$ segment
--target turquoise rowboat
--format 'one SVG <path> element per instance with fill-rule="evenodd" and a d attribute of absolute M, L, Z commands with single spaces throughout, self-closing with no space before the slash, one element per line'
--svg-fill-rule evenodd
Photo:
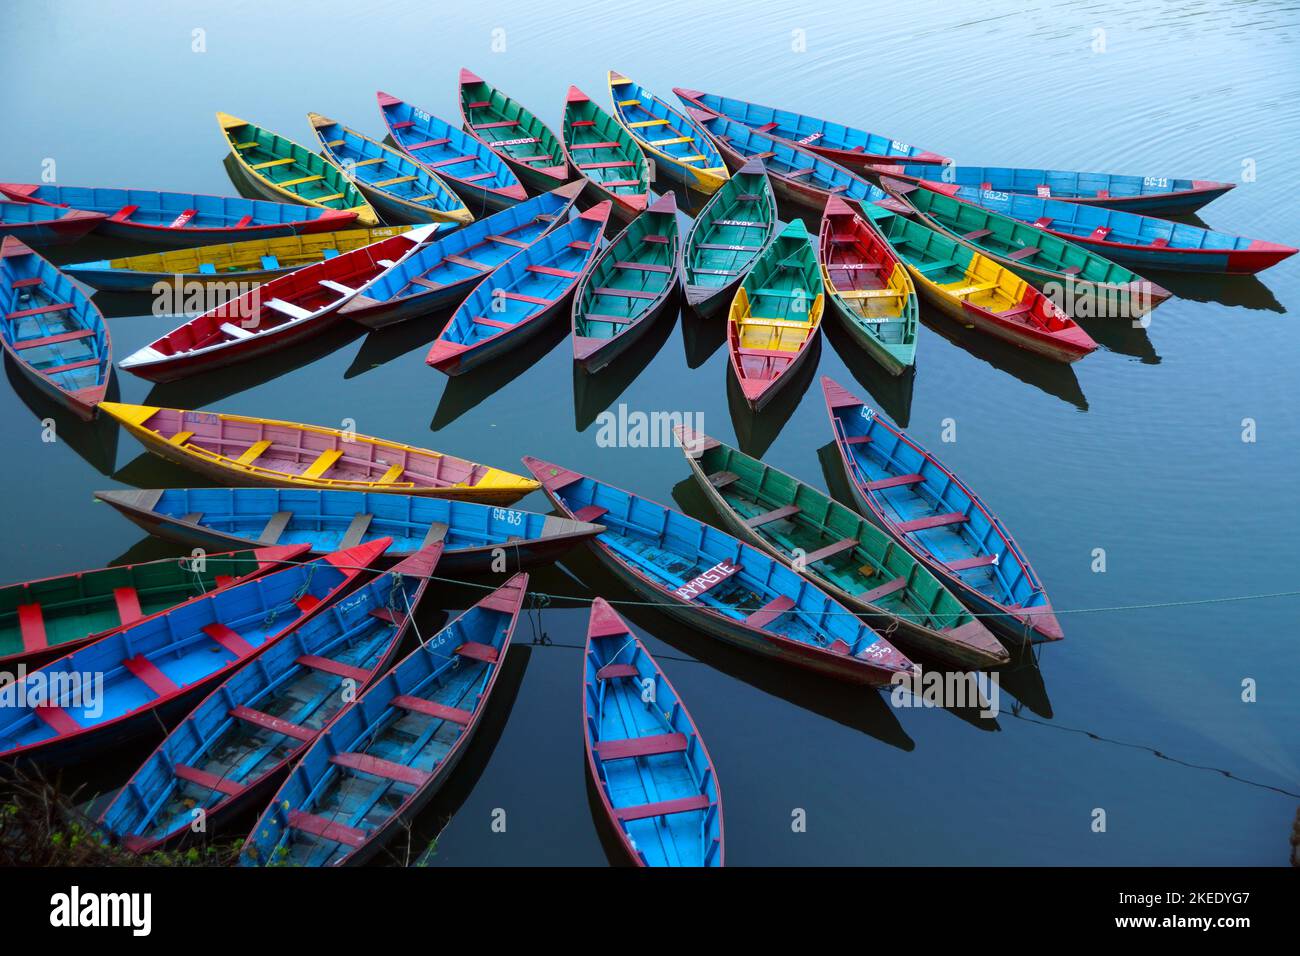
<path fill-rule="evenodd" d="M 470 222 L 474 218 L 461 199 L 436 175 L 405 155 L 317 113 L 309 113 L 308 118 L 321 144 L 323 155 L 341 169 L 375 208 L 391 221 L 407 223 L 450 223 L 452 227 Z"/>
<path fill-rule="evenodd" d="M 652 197 L 648 164 L 640 145 L 626 130 L 576 86 L 571 86 L 567 94 L 562 129 L 562 142 L 568 161 L 596 190 L 601 199 L 612 199 L 616 217 L 627 223 L 645 210 Z"/>
<path fill-rule="evenodd" d="M 524 185 L 537 190 L 548 191 L 569 180 L 569 171 L 560 140 L 540 119 L 517 102 L 467 69 L 461 69 L 459 78 L 460 106 L 465 130 L 498 156 Z"/>
<path fill-rule="evenodd" d="M 693 121 L 627 77 L 615 71 L 609 71 L 609 85 L 615 118 L 655 161 L 656 172 L 706 194 L 716 193 L 728 177 L 728 172 L 721 156 L 705 134 Z"/>
<path fill-rule="evenodd" d="M 677 207 L 673 192 L 667 192 L 627 226 L 599 256 L 575 292 L 572 321 L 574 359 L 589 372 L 599 371 L 641 338 L 660 314 L 673 304 L 678 278 L 678 241 Z"/>
<path fill-rule="evenodd" d="M 484 208 L 501 210 L 527 198 L 527 193 L 515 175 L 499 156 L 476 138 L 426 111 L 381 90 L 376 95 L 390 137 L 397 147 L 425 168 L 442 178 L 477 210 Z"/>
<path fill-rule="evenodd" d="M 892 137 L 808 115 L 729 97 L 682 88 L 674 88 L 674 92 L 686 106 L 710 111 L 797 145 L 849 168 L 860 168 L 880 163 L 936 164 L 947 162 L 949 157 L 908 144 Z"/>

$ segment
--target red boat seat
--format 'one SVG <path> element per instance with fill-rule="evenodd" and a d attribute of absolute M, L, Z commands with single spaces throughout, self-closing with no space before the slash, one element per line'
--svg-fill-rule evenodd
<path fill-rule="evenodd" d="M 221 623 L 214 623 L 203 627 L 202 631 L 218 644 L 238 658 L 246 658 L 255 653 L 256 649 L 234 630 Z"/>
<path fill-rule="evenodd" d="M 1089 238 L 1094 240 L 1101 241 L 1105 240 L 1111 231 L 1110 227 L 1104 226 L 1098 226 L 1089 236 Z"/>
<path fill-rule="evenodd" d="M 492 267 L 471 259 L 455 255 L 447 255 L 444 261 L 470 268 L 480 272 L 490 271 Z"/>
<path fill-rule="evenodd" d="M 661 293 L 638 290 L 619 289 L 608 287 L 598 287 L 591 290 L 594 294 L 599 295 L 618 298 L 628 298 L 652 300 L 659 298 Z"/>
<path fill-rule="evenodd" d="M 475 316 L 473 320 L 475 323 L 502 330 L 507 330 L 512 329 L 516 326 L 506 322 L 481 316 Z"/>
<path fill-rule="evenodd" d="M 587 522 L 594 522 L 608 513 L 608 509 L 595 505 L 588 505 L 574 513 L 575 520 Z"/>
<path fill-rule="evenodd" d="M 818 562 L 825 560 L 856 548 L 860 543 L 857 538 L 845 538 L 804 555 L 804 566 L 809 566 Z"/>
<path fill-rule="evenodd" d="M 712 803 L 706 795 L 698 795 L 679 799 L 635 806 L 615 808 L 615 813 L 619 820 L 626 822 L 647 818 L 707 809 Z"/>
<path fill-rule="evenodd" d="M 19 351 L 62 343 L 95 336 L 95 331 L 91 329 L 82 329 L 34 339 L 18 340 L 13 342 L 14 350 Z"/>
<path fill-rule="evenodd" d="M 469 641 L 462 644 L 456 648 L 455 653 L 460 656 L 493 664 L 498 663 L 499 653 L 495 647 L 482 643 Z"/>
<path fill-rule="evenodd" d="M 445 145 L 450 142 L 449 138 L 437 138 L 423 141 L 409 145 L 404 148 L 408 151 L 414 151 L 431 147 Z"/>
<path fill-rule="evenodd" d="M 974 241 L 988 236 L 992 234 L 992 231 L 988 229 L 980 229 L 965 233 L 964 233 L 961 238 Z"/>
<path fill-rule="evenodd" d="M 313 814 L 298 810 L 291 810 L 288 815 L 288 826 L 293 829 L 337 843 L 357 848 L 363 845 L 369 837 L 365 831 Z"/>
<path fill-rule="evenodd" d="M 950 570 L 957 571 L 997 564 L 999 559 L 997 554 L 989 554 L 951 561 L 946 563 L 946 567 Z"/>
<path fill-rule="evenodd" d="M 554 300 L 525 294 L 506 291 L 499 294 L 504 298 L 538 305 L 544 305 L 548 306 L 553 304 Z"/>
<path fill-rule="evenodd" d="M 436 703 L 425 699 L 409 695 L 397 695 L 390 701 L 391 705 L 401 709 L 430 716 L 435 718 L 452 722 L 462 726 L 467 726 L 472 722 L 473 712 Z"/>
<path fill-rule="evenodd" d="M 770 122 L 758 127 L 755 127 L 755 132 L 762 133 L 766 133 L 778 127 L 778 124 L 774 122 Z"/>
<path fill-rule="evenodd" d="M 858 596 L 859 600 L 870 603 L 897 592 L 906 586 L 908 580 L 904 577 L 898 577 Z"/>
<path fill-rule="evenodd" d="M 168 228 L 181 228 L 187 224 L 197 215 L 198 211 L 194 209 L 188 209 L 180 213 L 173 222 L 169 224 Z"/>
<path fill-rule="evenodd" d="M 765 628 L 783 614 L 795 607 L 795 602 L 787 596 L 780 596 L 748 615 L 745 619 L 745 623 L 756 628 Z"/>
<path fill-rule="evenodd" d="M 69 310 L 74 308 L 74 304 L 70 302 L 55 303 L 8 313 L 7 318 L 11 320 Z"/>
<path fill-rule="evenodd" d="M 615 267 L 636 271 L 644 271 L 662 274 L 669 274 L 673 272 L 673 267 L 665 265 L 631 262 L 633 261 L 615 261 Z"/>
<path fill-rule="evenodd" d="M 607 680 L 628 677 L 639 677 L 639 671 L 634 665 L 625 663 L 615 663 L 606 665 L 598 670 L 596 677 L 597 680 Z"/>
<path fill-rule="evenodd" d="M 952 512 L 943 514 L 929 516 L 899 523 L 895 526 L 897 530 L 904 533 L 909 533 L 948 525 L 964 523 L 968 521 L 968 516 L 960 512 Z"/>
<path fill-rule="evenodd" d="M 31 652 L 43 650 L 49 646 L 43 618 L 42 608 L 39 603 L 30 603 L 18 606 L 17 611 L 20 630 L 24 651 Z"/>
<path fill-rule="evenodd" d="M 920 483 L 924 481 L 924 476 L 914 473 L 876 480 L 867 482 L 865 487 L 871 491 L 881 490 Z"/>
<path fill-rule="evenodd" d="M 1027 246 L 1008 254 L 1006 258 L 1017 261 L 1035 256 L 1041 253 L 1041 248 L 1036 246 Z"/>
<path fill-rule="evenodd" d="M 683 752 L 688 748 L 688 741 L 684 733 L 671 733 L 616 740 L 601 741 L 596 743 L 594 749 L 602 761 L 608 761 Z"/>
<path fill-rule="evenodd" d="M 476 157 L 469 155 L 462 155 L 438 161 L 430 164 L 430 168 L 437 169 L 445 166 L 458 164 L 465 161 L 474 159 Z"/>
<path fill-rule="evenodd" d="M 315 738 L 319 732 L 244 706 L 239 706 L 230 709 L 227 713 L 232 718 L 258 727 L 302 741 L 309 741 Z"/>
<path fill-rule="evenodd" d="M 345 752 L 333 755 L 329 760 L 333 764 L 381 778 L 403 783 L 416 787 L 422 786 L 432 775 L 428 772 L 364 753 Z"/>
<path fill-rule="evenodd" d="M 852 435 L 845 437 L 844 442 L 849 445 L 864 444 L 874 441 L 871 435 Z"/>
<path fill-rule="evenodd" d="M 591 150 L 605 148 L 611 148 L 619 146 L 618 142 L 610 141 L 574 144 L 569 147 L 570 151 L 583 150 Z"/>
<path fill-rule="evenodd" d="M 528 265 L 525 270 L 537 274 L 568 279 L 576 278 L 580 276 L 580 272 L 552 267 L 536 265 Z"/>
<path fill-rule="evenodd" d="M 304 594 L 293 601 L 294 605 L 300 610 L 305 613 L 309 612 L 321 603 L 319 598 L 311 594 Z"/>
<path fill-rule="evenodd" d="M 512 237 L 500 234 L 494 234 L 484 237 L 488 240 L 498 242 L 518 248 L 527 248 L 529 244 Z"/>
<path fill-rule="evenodd" d="M 236 796 L 242 793 L 246 788 L 239 783 L 184 764 L 173 764 L 172 769 L 173 774 L 179 779 L 213 791 L 223 793 L 230 796 Z"/>
<path fill-rule="evenodd" d="M 43 285 L 44 280 L 41 276 L 17 280 L 11 283 L 11 288 L 16 289 L 20 289 L 39 286 Z"/>
<path fill-rule="evenodd" d="M 1162 237 L 1158 237 L 1149 244 L 1153 248 L 1164 248 L 1169 246 L 1169 239 Z"/>
<path fill-rule="evenodd" d="M 120 587 L 113 590 L 114 599 L 121 624 L 126 625 L 138 620 L 143 616 L 137 591 L 132 587 Z"/>
<path fill-rule="evenodd" d="M 124 222 L 130 219 L 138 209 L 138 205 L 128 205 L 123 207 L 115 213 L 109 219 L 110 222 Z"/>
<path fill-rule="evenodd" d="M 797 178 L 809 175 L 815 171 L 815 167 L 800 168 L 802 169 L 793 170 L 785 174 L 787 178 Z"/>
<path fill-rule="evenodd" d="M 726 487 L 740 479 L 736 473 L 728 471 L 720 471 L 707 476 L 709 482 L 714 488 L 719 489 Z"/>
<path fill-rule="evenodd" d="M 392 609 L 388 607 L 375 608 L 370 610 L 369 616 L 373 617 L 388 624 L 396 626 L 400 626 L 404 619 Z"/>
<path fill-rule="evenodd" d="M 415 120 L 409 120 L 407 121 L 400 121 L 391 124 L 391 128 L 395 130 L 400 129 L 408 128 L 415 125 Z"/>
<path fill-rule="evenodd" d="M 138 654 L 134 657 L 122 660 L 122 666 L 160 697 L 166 696 L 182 689 L 151 661 L 142 655 Z"/>
<path fill-rule="evenodd" d="M 608 322 L 617 325 L 626 325 L 634 323 L 637 317 L 626 316 L 622 316 L 600 313 L 587 313 L 585 317 L 588 322 L 595 321 L 599 321 Z"/>
<path fill-rule="evenodd" d="M 32 708 L 34 714 L 60 736 L 76 733 L 84 728 L 71 717 L 63 708 L 52 705 L 40 705 Z"/>
<path fill-rule="evenodd" d="M 669 237 L 658 234 L 648 234 L 642 237 L 642 241 L 647 243 L 662 244 L 669 244 L 670 240 Z"/>
<path fill-rule="evenodd" d="M 331 659 L 313 655 L 301 655 L 295 659 L 295 663 L 312 669 L 344 678 L 351 678 L 359 684 L 366 682 L 371 675 L 371 671 L 342 663 Z"/>
<path fill-rule="evenodd" d="M 243 228 L 247 226 L 252 222 L 253 218 L 251 215 L 245 215 L 238 220 L 235 225 L 235 228 Z"/>

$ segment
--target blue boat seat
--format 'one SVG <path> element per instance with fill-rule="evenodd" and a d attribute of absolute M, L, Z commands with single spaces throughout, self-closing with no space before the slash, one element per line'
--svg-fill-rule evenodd
<path fill-rule="evenodd" d="M 337 257 L 339 253 L 337 249 L 331 249 L 333 248 L 323 250 L 323 258 L 327 260 Z"/>
<path fill-rule="evenodd" d="M 281 268 L 276 256 L 270 255 L 263 255 L 260 260 L 262 268 L 266 270 L 273 270 Z"/>
<path fill-rule="evenodd" d="M 211 263 L 201 263 L 198 270 L 200 274 L 216 274 L 217 271 L 215 265 Z"/>

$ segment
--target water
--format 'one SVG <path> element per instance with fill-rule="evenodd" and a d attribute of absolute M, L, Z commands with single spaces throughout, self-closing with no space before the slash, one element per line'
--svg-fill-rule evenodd
<path fill-rule="evenodd" d="M 9 13 L 0 170 L 7 181 L 34 181 L 50 157 L 62 182 L 230 192 L 214 110 L 228 111 L 307 142 L 309 109 L 375 134 L 382 129 L 373 95 L 380 88 L 454 117 L 456 69 L 465 64 L 557 124 L 570 82 L 605 104 L 604 70 L 614 67 L 664 95 L 681 84 L 845 119 L 974 163 L 1094 169 L 1239 181 L 1248 159 L 1258 175 L 1201 212 L 1209 225 L 1299 246 L 1293 156 L 1300 133 L 1299 17 L 1293 4 L 983 3 L 845 4 L 820 11 L 679 3 L 580 7 L 315 3 L 309 16 L 258 3 L 17 6 Z M 731 864 L 1282 864 L 1300 791 L 1297 602 L 1294 598 L 1062 615 L 1068 639 L 1006 679 L 996 721 L 940 710 L 895 710 L 880 696 L 801 677 L 722 648 L 650 611 L 629 615 L 687 702 L 714 756 L 724 794 Z M 926 316 L 912 389 L 884 381 L 831 324 L 816 369 L 871 397 L 978 489 L 1015 533 L 1062 611 L 1293 591 L 1300 520 L 1293 479 L 1300 428 L 1295 401 L 1300 259 L 1253 278 L 1155 277 L 1180 296 L 1157 309 L 1149 329 L 1089 323 L 1104 348 L 1069 369 L 1042 362 Z M 120 399 L 338 424 L 512 468 L 528 452 L 707 516 L 677 449 L 600 449 L 597 415 L 606 410 L 702 412 L 706 430 L 824 488 L 828 431 L 817 382 L 754 419 L 737 399 L 717 326 L 667 321 L 632 363 L 580 380 L 560 329 L 528 356 L 474 379 L 449 381 L 422 364 L 435 320 L 367 337 L 345 330 L 281 358 L 162 388 L 122 375 Z M 583 609 L 550 607 L 539 620 L 552 644 L 515 651 L 484 734 L 420 829 L 427 837 L 448 817 L 433 864 L 604 863 L 585 778 L 579 718 Z M 198 483 L 106 426 L 82 427 L 52 412 L 8 367 L 0 430 L 8 454 L 4 580 L 170 553 L 90 497 L 94 488 Z M 148 299 L 101 297 L 120 358 L 176 323 L 148 314 Z M 533 586 L 557 594 L 629 599 L 587 555 L 537 575 Z M 96 780 L 115 787 L 134 765 L 122 754 Z M 56 418 L 59 441 L 42 443 L 41 419 Z M 957 443 L 939 441 L 944 418 L 957 420 Z M 1107 811 L 1107 833 L 1090 831 L 1094 808 Z M 1257 421 L 1258 441 L 1242 442 L 1242 419 Z M 1106 549 L 1107 573 L 1090 571 L 1095 548 Z M 1245 679 L 1258 681 L 1258 702 L 1241 702 Z M 62 258 L 97 258 L 97 246 L 79 246 Z M 791 831 L 794 809 L 807 811 L 807 832 Z M 460 590 L 438 595 L 448 609 L 468 599 Z"/>

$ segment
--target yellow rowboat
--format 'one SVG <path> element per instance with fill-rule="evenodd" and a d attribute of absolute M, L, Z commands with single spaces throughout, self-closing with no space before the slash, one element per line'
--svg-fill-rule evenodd
<path fill-rule="evenodd" d="M 627 77 L 615 71 L 609 71 L 608 77 L 614 118 L 655 161 L 656 172 L 708 195 L 715 193 L 729 177 L 727 166 L 710 137 L 692 120 Z"/>
<path fill-rule="evenodd" d="M 824 310 L 823 280 L 810 238 L 802 222 L 797 219 L 788 224 L 757 260 L 737 291 L 729 312 L 728 339 L 732 368 L 749 406 L 759 412 L 776 394 L 781 384 L 794 379 L 794 371 L 812 350 Z"/>
<path fill-rule="evenodd" d="M 61 270 L 96 289 L 121 292 L 151 292 L 159 281 L 173 284 L 219 286 L 232 282 L 259 284 L 301 268 L 409 231 L 411 225 L 377 227 L 219 244 L 104 260 L 81 262 L 62 266 Z"/>
<path fill-rule="evenodd" d="M 216 116 L 232 155 L 248 186 L 266 198 L 331 209 L 349 210 L 357 214 L 356 225 L 364 227 L 381 225 L 377 213 L 340 169 L 319 155 L 284 137 L 226 113 L 218 112 Z"/>
<path fill-rule="evenodd" d="M 99 403 L 101 407 L 153 453 L 221 483 L 238 486 L 268 486 L 397 493 L 507 506 L 540 487 L 537 481 L 499 469 L 428 450 L 331 428 L 236 415 L 117 403 Z"/>

